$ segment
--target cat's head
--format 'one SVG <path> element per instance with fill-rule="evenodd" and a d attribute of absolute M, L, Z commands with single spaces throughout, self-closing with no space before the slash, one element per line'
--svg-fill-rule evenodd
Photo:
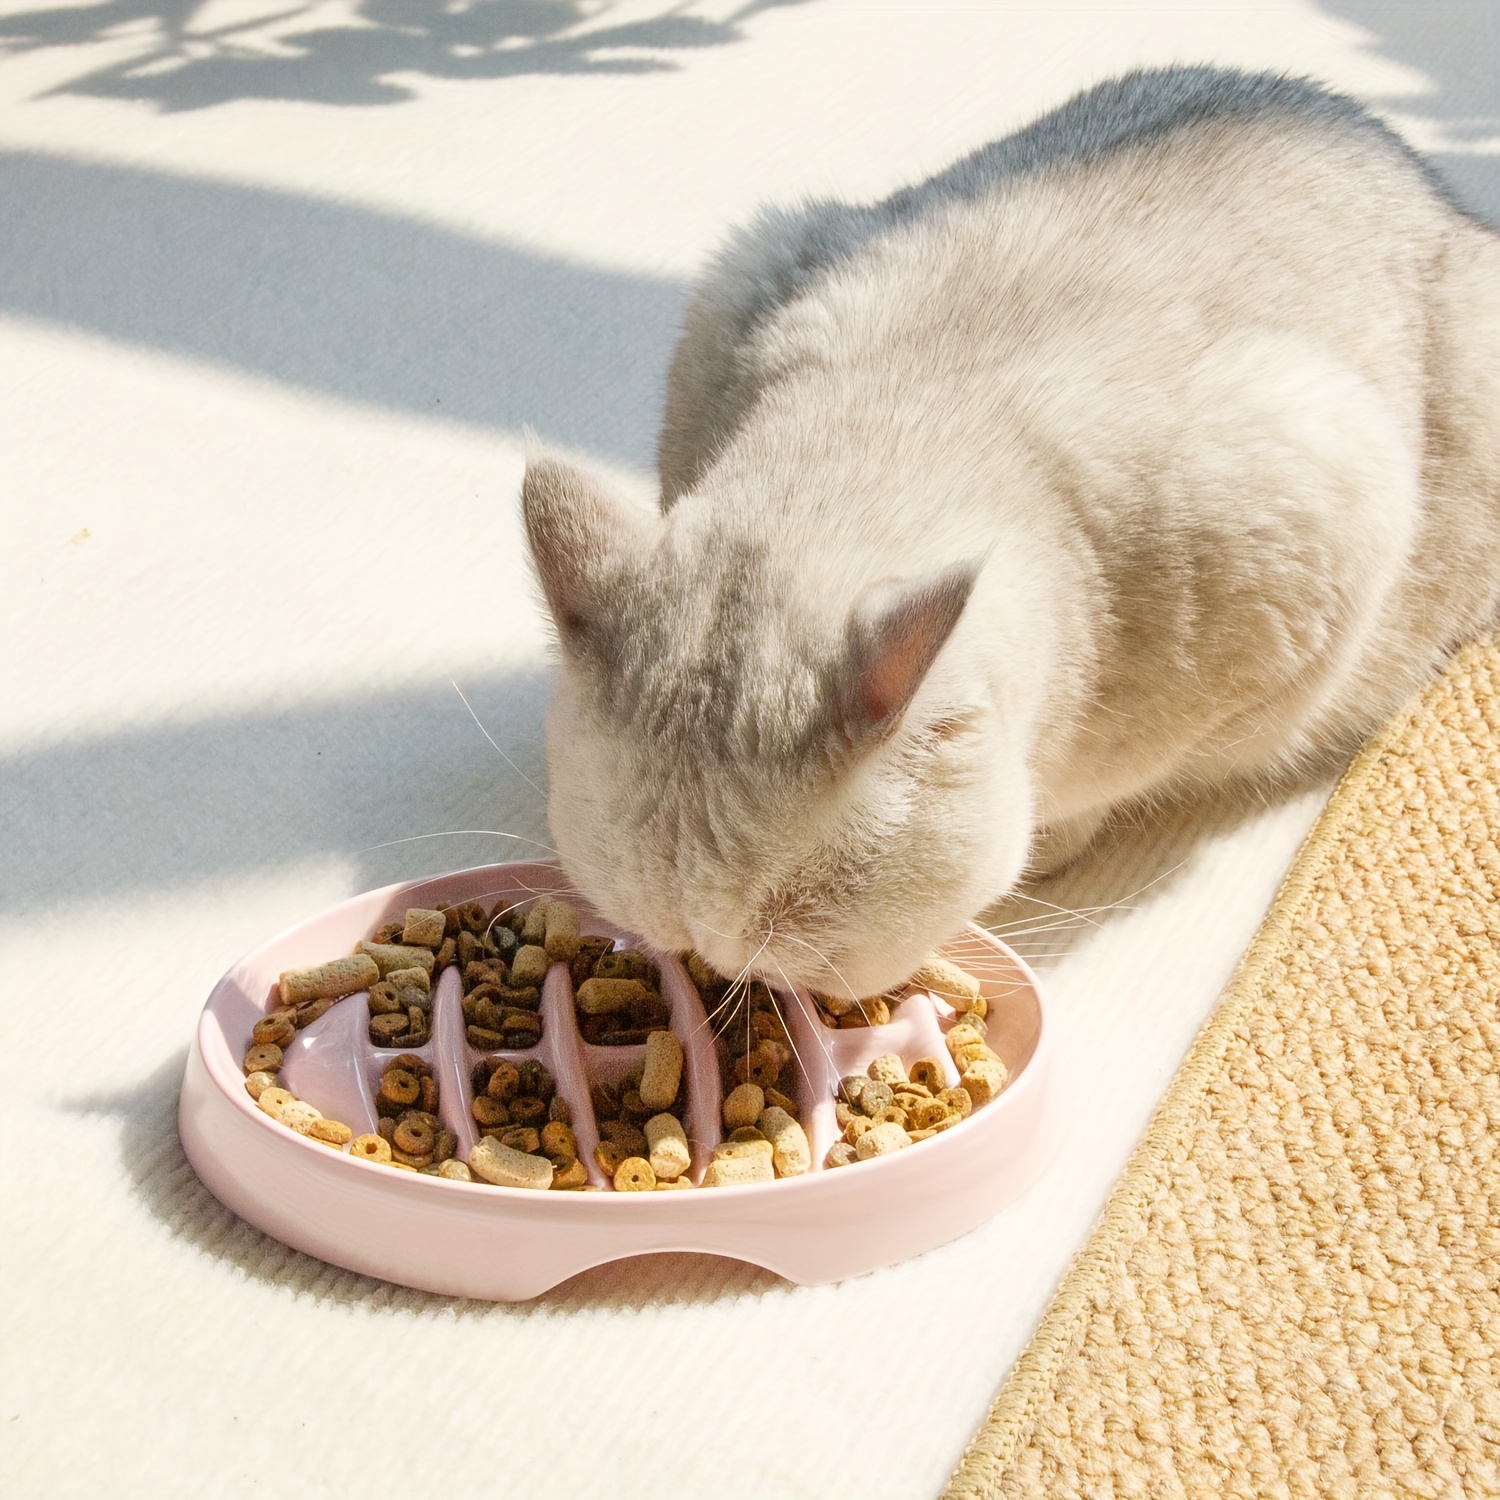
<path fill-rule="evenodd" d="M 852 587 L 690 497 L 663 517 L 611 495 L 599 481 L 559 462 L 541 458 L 527 467 L 523 510 L 535 566 L 557 631 L 562 668 L 548 718 L 549 818 L 569 877 L 606 917 L 664 950 L 696 949 L 718 969 L 841 995 L 870 996 L 898 982 L 1020 872 L 1029 828 L 1026 790 L 985 686 L 967 669 L 959 635 L 978 567 L 961 565 L 917 581 L 875 578 Z"/>

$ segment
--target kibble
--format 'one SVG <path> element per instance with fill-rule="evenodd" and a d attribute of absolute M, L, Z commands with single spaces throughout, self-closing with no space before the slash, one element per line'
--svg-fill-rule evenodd
<path fill-rule="evenodd" d="M 644 1136 L 650 1165 L 658 1181 L 675 1180 L 687 1172 L 691 1164 L 691 1153 L 683 1126 L 672 1114 L 663 1113 L 654 1116 L 645 1123 Z"/>
<path fill-rule="evenodd" d="M 489 1140 L 507 1151 L 548 1162 L 552 1174 L 543 1185 L 541 1171 L 532 1169 L 526 1182 L 506 1182 L 500 1185 L 545 1186 L 553 1190 L 573 1190 L 587 1185 L 587 1171 L 578 1164 L 578 1146 L 566 1105 L 556 1093 L 555 1082 L 546 1068 L 536 1059 L 489 1058 L 478 1062 L 472 1076 L 473 1098 L 470 1112 L 479 1128 L 481 1141 Z M 483 1181 L 497 1182 L 483 1164 L 476 1165 L 471 1151 L 469 1161 L 475 1176 Z"/>
<path fill-rule="evenodd" d="M 444 912 L 435 909 L 411 908 L 406 911 L 400 937 L 401 944 L 408 946 L 420 946 L 436 950 L 442 943 L 446 934 L 446 918 Z"/>
<path fill-rule="evenodd" d="M 647 1040 L 651 1032 L 668 1027 L 672 1012 L 661 992 L 660 968 L 642 952 L 629 948 L 617 950 L 601 939 L 583 938 L 570 967 L 574 985 L 576 1013 L 580 1035 L 587 1044 L 598 1046 L 639 1045 Z"/>
<path fill-rule="evenodd" d="M 472 1174 L 493 1185 L 536 1190 L 551 1189 L 554 1177 L 554 1165 L 549 1159 L 514 1149 L 489 1136 L 483 1136 L 469 1154 L 468 1165 Z"/>
<path fill-rule="evenodd" d="M 304 1002 L 322 998 L 341 998 L 367 988 L 379 977 L 378 964 L 367 954 L 357 954 L 321 964 L 285 971 L 280 975 L 278 988 L 282 1005 L 297 1006 Z"/>

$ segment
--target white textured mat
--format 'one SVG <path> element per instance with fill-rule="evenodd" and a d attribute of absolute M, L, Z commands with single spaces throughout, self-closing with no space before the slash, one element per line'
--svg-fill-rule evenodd
<path fill-rule="evenodd" d="M 1119 838 L 1045 899 L 1107 909 L 1053 928 L 1045 906 L 1023 907 L 1053 1013 L 1064 1127 L 1050 1174 L 1017 1206 L 966 1239 L 914 1262 L 839 1286 L 802 1290 L 734 1262 L 675 1256 L 602 1268 L 520 1308 L 451 1303 L 340 1273 L 267 1240 L 219 1209 L 184 1165 L 172 1121 L 186 1044 L 202 999 L 231 960 L 274 930 L 360 887 L 534 849 L 478 834 L 393 844 L 418 835 L 491 828 L 539 841 L 544 637 L 518 555 L 520 426 L 629 474 L 648 470 L 663 374 L 687 278 L 725 226 L 763 199 L 813 191 L 872 196 L 931 171 L 1101 76 L 1141 62 L 1215 61 L 1319 74 L 1380 105 L 1491 213 L 1500 208 L 1499 10 L 1491 3 L 1380 6 L 1352 0 L 1234 5 L 571 4 L 561 0 L 330 0 L 298 10 L 246 0 L 108 0 L 66 8 L 3 0 L 0 42 L 0 983 L 18 1045 L 5 1107 L 0 1335 L 0 1487 L 10 1497 L 299 1494 L 305 1496 L 914 1497 L 940 1490 L 1321 804 L 1316 790 L 1262 810 L 1181 808 Z M 449 681 L 460 684 L 512 767 L 486 743 Z"/>

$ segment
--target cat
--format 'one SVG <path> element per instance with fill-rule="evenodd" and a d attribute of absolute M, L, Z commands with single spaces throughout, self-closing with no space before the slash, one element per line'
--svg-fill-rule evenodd
<path fill-rule="evenodd" d="M 664 950 L 695 949 L 722 972 L 862 998 L 886 990 L 1032 867 L 1068 857 L 1120 801 L 1192 784 L 1276 776 L 1346 754 L 1460 643 L 1500 619 L 1500 235 L 1456 206 L 1427 165 L 1363 108 L 1306 80 L 1177 67 L 1109 80 L 925 182 L 871 207 L 822 202 L 766 212 L 731 237 L 696 287 L 669 374 L 659 458 L 661 507 L 647 511 L 560 457 L 531 453 L 521 494 L 529 543 L 562 658 L 548 721 L 549 818 L 565 870 L 604 915 Z"/>

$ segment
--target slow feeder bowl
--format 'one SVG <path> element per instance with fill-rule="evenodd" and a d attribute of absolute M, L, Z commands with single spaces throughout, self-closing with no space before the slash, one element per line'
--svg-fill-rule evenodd
<path fill-rule="evenodd" d="M 580 1154 L 601 1192 L 546 1192 L 446 1180 L 368 1163 L 296 1134 L 260 1111 L 246 1091 L 241 1063 L 254 1023 L 271 1007 L 282 970 L 333 959 L 412 907 L 440 907 L 471 900 L 509 905 L 540 894 L 565 893 L 581 910 L 583 931 L 645 949 L 578 901 L 553 863 L 508 863 L 395 885 L 349 899 L 269 940 L 232 967 L 209 995 L 187 1063 L 178 1125 L 187 1156 L 205 1185 L 231 1210 L 279 1240 L 344 1268 L 432 1292 L 492 1300 L 525 1300 L 590 1267 L 634 1254 L 698 1251 L 746 1260 L 802 1284 L 827 1282 L 886 1266 L 952 1240 L 990 1217 L 1027 1187 L 1041 1170 L 1048 1050 L 1041 997 L 1030 969 L 1006 945 L 972 924 L 941 951 L 980 979 L 989 1008 L 989 1043 L 1005 1062 L 1011 1081 L 1000 1096 L 948 1131 L 890 1155 L 832 1170 L 821 1163 L 839 1132 L 834 1113 L 836 1083 L 882 1054 L 949 1059 L 942 1037 L 956 1017 L 939 999 L 918 992 L 901 1001 L 888 1025 L 840 1031 L 823 1027 L 805 993 L 783 997 L 797 1075 L 795 1091 L 814 1162 L 808 1175 L 766 1183 L 659 1193 L 614 1192 L 591 1161 L 598 1134 L 589 1097 L 591 1083 L 616 1081 L 641 1057 L 642 1047 L 591 1047 L 577 1032 L 568 966 L 554 963 L 542 987 L 542 1039 L 527 1050 L 479 1053 L 468 1045 L 456 968 L 435 979 L 431 1038 L 423 1048 L 387 1050 L 370 1043 L 365 994 L 343 999 L 286 1046 L 281 1078 L 293 1093 L 361 1133 L 376 1129 L 375 1092 L 382 1069 L 398 1051 L 413 1050 L 430 1062 L 439 1086 L 439 1114 L 465 1156 L 475 1140 L 470 1074 L 481 1057 L 538 1058 L 571 1108 Z M 720 1063 L 699 995 L 675 957 L 653 953 L 688 1071 L 686 1125 L 697 1183 L 722 1135 Z"/>

